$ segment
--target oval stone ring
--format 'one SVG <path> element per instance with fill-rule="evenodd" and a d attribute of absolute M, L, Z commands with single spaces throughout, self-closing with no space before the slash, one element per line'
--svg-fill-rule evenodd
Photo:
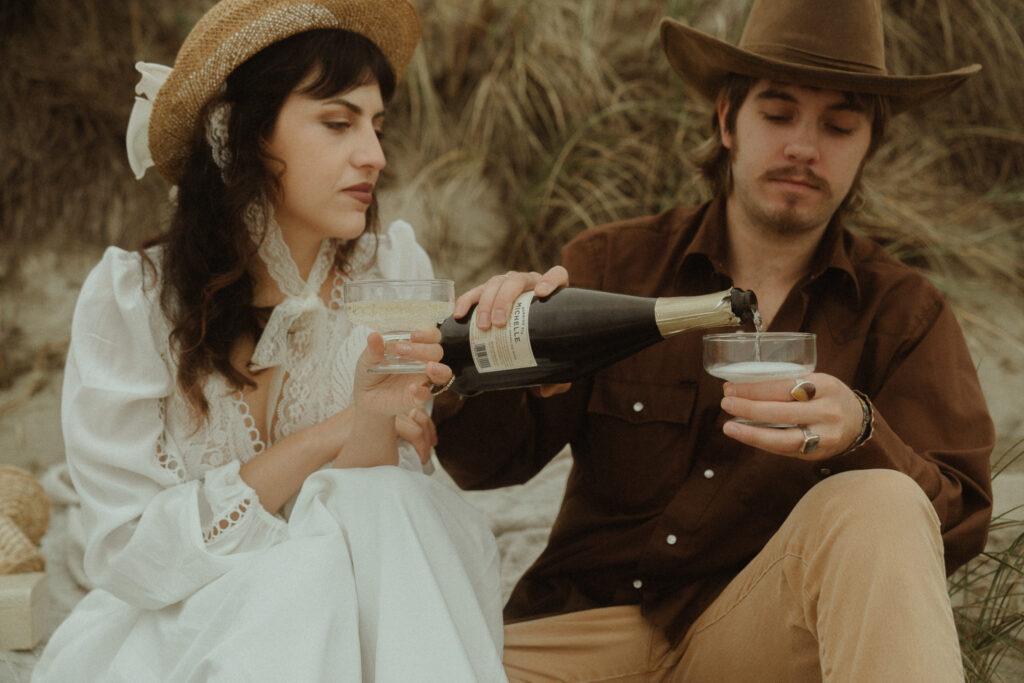
<path fill-rule="evenodd" d="M 816 393 L 816 387 L 812 381 L 801 379 L 797 379 L 793 388 L 791 389 L 790 394 L 794 400 L 801 402 L 806 402 L 812 400 Z"/>

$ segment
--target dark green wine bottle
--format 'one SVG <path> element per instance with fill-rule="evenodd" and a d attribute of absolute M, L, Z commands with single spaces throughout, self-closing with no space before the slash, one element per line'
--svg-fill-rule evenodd
<path fill-rule="evenodd" d="M 451 388 L 463 396 L 471 396 L 485 391 L 570 382 L 592 373 L 666 338 L 690 329 L 738 325 L 756 316 L 756 298 L 753 292 L 736 289 L 701 296 L 650 298 L 567 287 L 541 299 L 526 291 L 512 306 L 507 325 L 482 332 L 475 326 L 475 308 L 460 320 L 450 317 L 441 324 L 443 360 L 453 371 L 456 378 Z"/>

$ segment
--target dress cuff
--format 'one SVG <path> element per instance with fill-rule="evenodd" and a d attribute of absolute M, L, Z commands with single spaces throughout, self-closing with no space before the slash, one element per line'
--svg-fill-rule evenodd
<path fill-rule="evenodd" d="M 261 549 L 272 545 L 285 536 L 286 522 L 271 514 L 261 505 L 257 494 L 239 475 L 240 461 L 233 461 L 206 473 L 200 492 L 200 517 L 204 542 L 207 550 L 216 554 L 227 554 Z"/>

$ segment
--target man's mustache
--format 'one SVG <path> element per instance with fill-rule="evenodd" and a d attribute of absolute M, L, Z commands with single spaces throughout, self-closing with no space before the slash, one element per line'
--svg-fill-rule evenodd
<path fill-rule="evenodd" d="M 800 166 L 791 166 L 769 170 L 762 175 L 760 179 L 769 181 L 776 180 L 783 180 L 794 181 L 806 184 L 827 194 L 831 194 L 831 190 L 827 181 L 813 172 L 808 168 Z"/>

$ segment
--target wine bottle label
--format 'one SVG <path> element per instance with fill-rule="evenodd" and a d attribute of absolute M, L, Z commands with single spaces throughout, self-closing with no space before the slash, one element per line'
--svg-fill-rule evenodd
<path fill-rule="evenodd" d="M 479 373 L 485 373 L 538 366 L 530 343 L 529 327 L 529 311 L 534 295 L 531 290 L 520 295 L 512 306 L 507 324 L 503 327 L 492 326 L 488 331 L 480 331 L 476 325 L 476 312 L 475 309 L 470 323 L 470 343 L 474 363 Z"/>

